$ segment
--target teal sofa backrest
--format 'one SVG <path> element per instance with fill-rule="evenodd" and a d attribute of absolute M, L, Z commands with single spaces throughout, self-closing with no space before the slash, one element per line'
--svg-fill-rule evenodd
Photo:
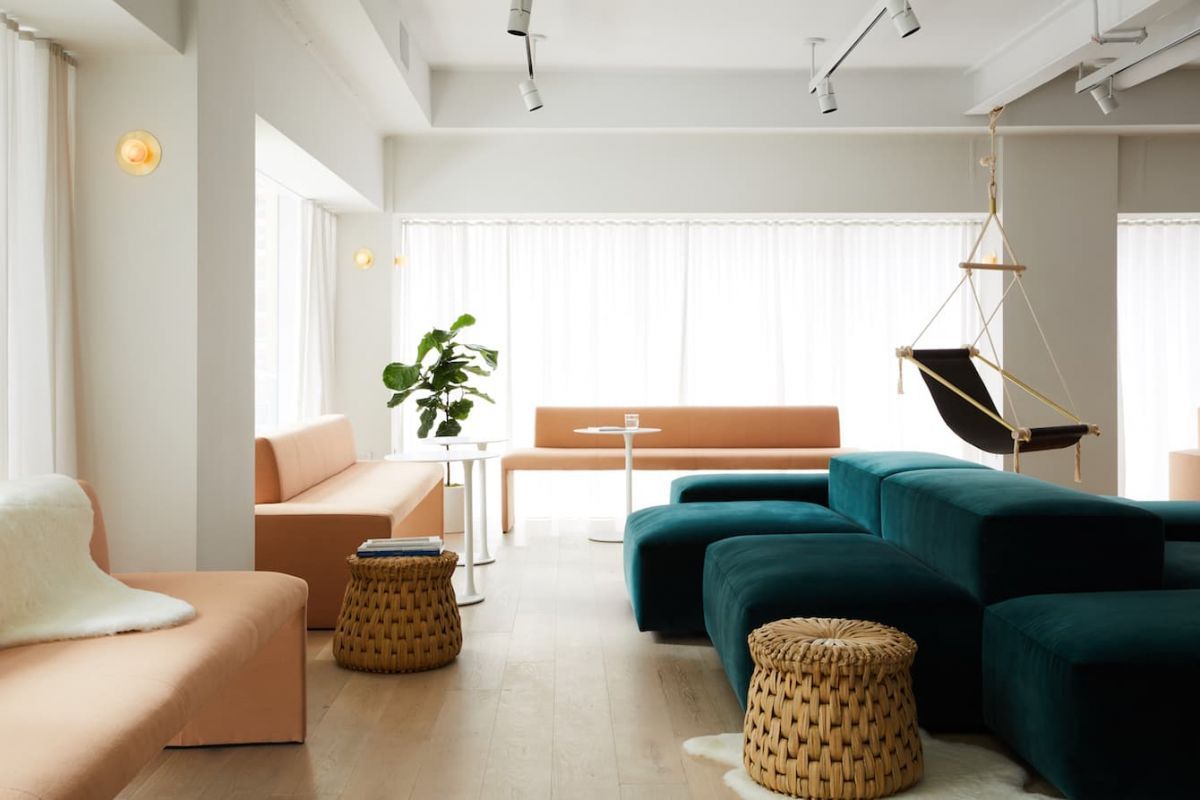
<path fill-rule="evenodd" d="M 1024 595 L 1103 591 L 1158 589 L 1162 586 L 1164 527 L 1158 516 L 1133 506 L 1057 486 L 1025 476 L 993 470 L 943 469 L 908 472 L 887 478 L 882 486 L 882 532 L 884 539 L 901 547 L 988 604 Z"/>
<path fill-rule="evenodd" d="M 875 535 L 881 535 L 882 531 L 880 506 L 882 485 L 885 479 L 908 471 L 946 469 L 990 469 L 981 465 L 950 457 L 931 453 L 897 451 L 893 452 L 865 452 L 842 455 L 831 459 L 829 474 L 829 507 Z"/>
<path fill-rule="evenodd" d="M 1165 539 L 1169 542 L 1200 542 L 1200 501 L 1136 501 L 1123 498 L 1112 498 L 1119 502 L 1137 507 L 1156 515 L 1163 521 Z"/>

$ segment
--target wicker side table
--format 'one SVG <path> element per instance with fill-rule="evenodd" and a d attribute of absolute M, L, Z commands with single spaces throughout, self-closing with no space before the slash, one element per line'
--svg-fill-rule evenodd
<path fill-rule="evenodd" d="M 794 618 L 770 623 L 753 631 L 748 640 L 755 667 L 749 691 L 744 727 L 744 765 L 753 780 L 769 789 L 796 797 L 836 800 L 867 800 L 897 793 L 920 781 L 924 767 L 909 670 L 916 652 L 916 642 L 900 631 L 877 623 L 847 620 Z"/>
<path fill-rule="evenodd" d="M 353 555 L 347 558 L 351 574 L 332 642 L 334 658 L 341 667 L 370 672 L 401 673 L 433 669 L 447 664 L 457 656 L 462 646 L 461 621 L 451 580 L 457 563 L 457 553 L 447 551 L 436 557 L 359 558 Z"/>

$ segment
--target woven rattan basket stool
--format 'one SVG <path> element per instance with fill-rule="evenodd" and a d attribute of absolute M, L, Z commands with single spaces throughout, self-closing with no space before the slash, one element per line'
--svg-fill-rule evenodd
<path fill-rule="evenodd" d="M 833 619 L 795 618 L 768 623 L 752 632 L 747 640 L 755 665 L 748 696 L 744 728 L 744 766 L 754 781 L 769 789 L 792 796 L 828 800 L 862 800 L 890 796 L 919 782 L 924 767 L 909 670 L 916 652 L 916 642 L 899 630 L 871 622 Z"/>
<path fill-rule="evenodd" d="M 457 563 L 457 553 L 447 551 L 436 557 L 347 558 L 352 577 L 345 593 L 332 644 L 335 659 L 341 667 L 370 672 L 403 673 L 437 668 L 455 659 L 462 647 L 461 621 L 451 580 Z"/>

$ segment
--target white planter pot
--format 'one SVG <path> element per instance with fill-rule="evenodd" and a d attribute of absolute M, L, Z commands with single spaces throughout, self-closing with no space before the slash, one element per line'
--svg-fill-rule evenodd
<path fill-rule="evenodd" d="M 444 518 L 443 533 L 464 533 L 464 487 L 461 485 L 443 486 L 444 496 Z"/>

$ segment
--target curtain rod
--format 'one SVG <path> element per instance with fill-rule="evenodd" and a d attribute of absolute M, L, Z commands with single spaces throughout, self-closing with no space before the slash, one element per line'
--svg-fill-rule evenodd
<path fill-rule="evenodd" d="M 444 225 L 511 226 L 522 225 L 545 226 L 678 226 L 683 227 L 698 226 L 792 226 L 796 227 L 831 226 L 940 226 L 982 223 L 982 216 L 966 216 L 959 218 L 935 218 L 931 219 L 909 218 L 877 219 L 855 218 L 765 219 L 704 219 L 632 219 L 610 218 L 528 219 L 516 218 L 502 219 L 440 218 L 409 218 L 397 215 L 397 222 L 406 225 Z"/>

